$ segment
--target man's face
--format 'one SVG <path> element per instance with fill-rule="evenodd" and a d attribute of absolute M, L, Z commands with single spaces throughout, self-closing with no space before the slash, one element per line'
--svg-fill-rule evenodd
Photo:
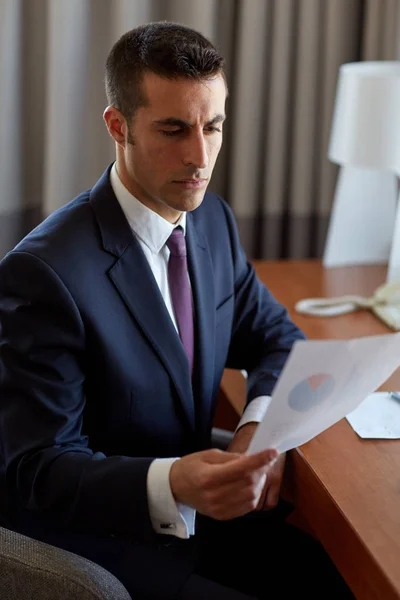
<path fill-rule="evenodd" d="M 123 163 L 121 177 L 126 187 L 144 204 L 171 222 L 175 222 L 183 211 L 191 211 L 201 204 L 215 164 L 222 142 L 222 125 L 225 115 L 226 86 L 223 77 L 219 75 L 210 80 L 195 81 L 188 79 L 166 80 L 152 73 L 146 73 L 142 82 L 143 90 L 147 104 L 138 108 L 130 125 L 130 135 L 134 143 L 125 143 L 123 147 Z"/>

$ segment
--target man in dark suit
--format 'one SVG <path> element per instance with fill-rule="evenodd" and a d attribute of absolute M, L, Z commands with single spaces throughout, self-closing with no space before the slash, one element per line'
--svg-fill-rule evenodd
<path fill-rule="evenodd" d="M 116 159 L 93 188 L 50 216 L 3 259 L 0 265 L 0 404 L 3 518 L 9 527 L 83 555 L 105 566 L 121 579 L 134 598 L 228 598 L 269 597 L 278 580 L 282 596 L 303 589 L 312 597 L 320 597 L 312 582 L 318 563 L 332 578 L 332 588 L 343 585 L 319 546 L 280 520 L 278 509 L 262 514 L 277 504 L 285 459 L 272 449 L 252 456 L 244 454 L 294 342 L 304 337 L 281 306 L 258 280 L 241 247 L 232 213 L 222 199 L 206 190 L 222 141 L 222 125 L 225 118 L 226 84 L 221 56 L 202 35 L 179 25 L 156 22 L 128 32 L 115 44 L 107 60 L 106 85 L 109 104 L 103 117 L 116 146 Z M 225 366 L 248 371 L 248 404 L 228 452 L 210 448 L 210 434 L 221 377 Z M 282 564 L 293 577 L 293 585 L 277 578 Z M 305 571 L 301 554 L 311 563 Z M 264 549 L 254 550 L 259 537 Z"/>

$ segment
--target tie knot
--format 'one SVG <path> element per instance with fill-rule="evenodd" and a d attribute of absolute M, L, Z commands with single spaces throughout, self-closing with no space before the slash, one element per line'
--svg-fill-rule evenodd
<path fill-rule="evenodd" d="M 168 239 L 166 243 L 172 255 L 177 256 L 186 256 L 187 252 L 186 251 L 186 245 L 184 233 L 182 227 L 176 227 L 173 231 Z"/>

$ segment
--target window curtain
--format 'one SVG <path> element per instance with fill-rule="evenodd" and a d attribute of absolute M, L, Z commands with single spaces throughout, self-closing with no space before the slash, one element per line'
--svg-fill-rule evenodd
<path fill-rule="evenodd" d="M 101 118 L 106 104 L 103 81 L 105 59 L 112 45 L 126 30 L 148 21 L 169 20 L 184 23 L 202 32 L 216 44 L 226 59 L 227 77 L 230 91 L 224 144 L 209 188 L 225 196 L 236 216 L 243 244 L 250 258 L 296 258 L 320 256 L 323 250 L 338 168 L 328 162 L 327 152 L 338 70 L 341 63 L 363 60 L 390 60 L 400 58 L 400 0 L 0 0 L 0 257 L 40 220 L 84 190 L 91 187 L 114 156 L 114 148 Z"/>

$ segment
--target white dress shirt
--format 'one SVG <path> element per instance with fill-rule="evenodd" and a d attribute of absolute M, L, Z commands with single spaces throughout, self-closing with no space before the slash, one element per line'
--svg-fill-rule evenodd
<path fill-rule="evenodd" d="M 181 217 L 177 223 L 171 224 L 139 201 L 125 188 L 119 177 L 114 163 L 110 175 L 111 186 L 130 226 L 141 247 L 148 262 L 174 325 L 178 331 L 168 284 L 168 261 L 170 253 L 166 243 L 174 228 L 180 225 L 186 235 L 186 213 L 182 213 Z M 147 491 L 150 517 L 154 529 L 157 533 L 173 535 L 184 539 L 194 534 L 195 518 L 195 510 L 176 502 L 172 494 L 169 481 L 169 475 L 172 463 L 179 458 L 168 458 L 166 459 L 155 459 L 150 466 L 147 478 Z M 270 400 L 269 396 L 262 396 L 253 400 L 244 412 L 237 429 L 249 422 L 261 422 Z"/>

